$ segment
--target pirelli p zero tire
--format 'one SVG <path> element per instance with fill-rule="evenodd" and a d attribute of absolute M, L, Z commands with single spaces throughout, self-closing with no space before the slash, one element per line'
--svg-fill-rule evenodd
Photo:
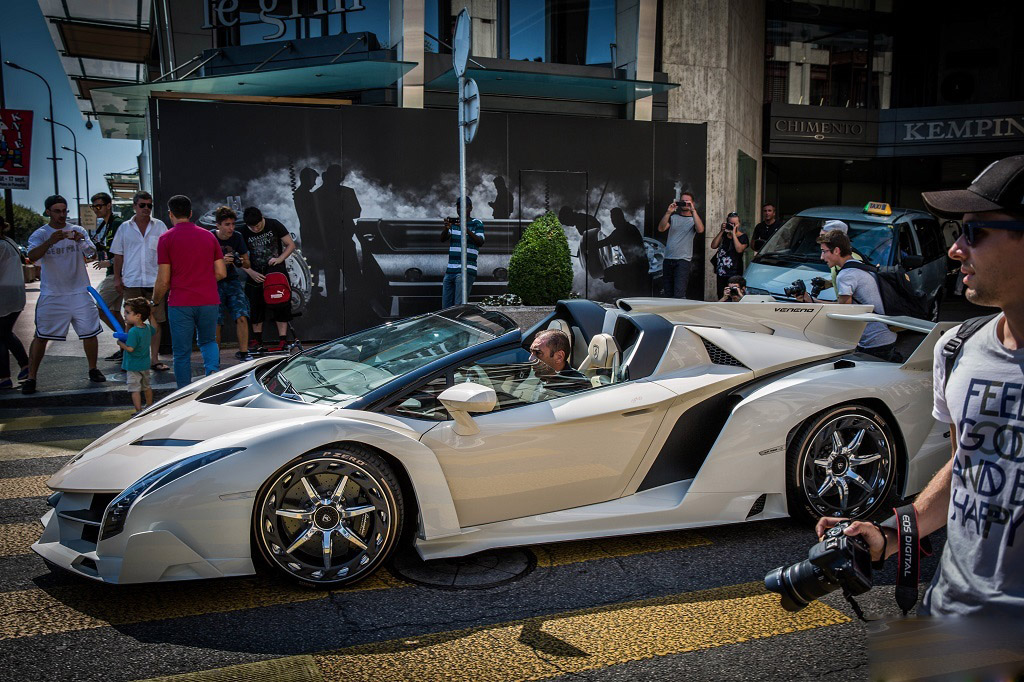
<path fill-rule="evenodd" d="M 370 449 L 351 444 L 308 453 L 289 462 L 268 479 L 257 493 L 253 519 L 253 540 L 266 564 L 277 573 L 307 586 L 334 588 L 351 584 L 370 576 L 392 553 L 402 532 L 404 505 L 400 484 L 390 466 Z"/>
<path fill-rule="evenodd" d="M 867 518 L 892 508 L 898 498 L 897 479 L 898 448 L 891 428 L 883 416 L 869 407 L 851 404 L 831 408 L 808 419 L 797 432 L 787 452 L 787 489 L 790 514 L 797 518 L 814 521 L 823 516 L 836 516 L 852 518 Z"/>

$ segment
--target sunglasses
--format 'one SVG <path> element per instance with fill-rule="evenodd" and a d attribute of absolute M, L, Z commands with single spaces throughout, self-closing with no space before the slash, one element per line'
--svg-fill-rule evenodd
<path fill-rule="evenodd" d="M 151 202 L 141 202 L 136 205 L 140 208 L 151 208 L 153 207 L 153 203 Z"/>
<path fill-rule="evenodd" d="M 97 204 L 92 204 L 92 208 L 95 209 L 101 209 L 107 205 L 109 205 L 106 203 L 101 203 Z"/>
<path fill-rule="evenodd" d="M 972 247 L 977 245 L 981 239 L 984 233 L 982 231 L 988 229 L 995 229 L 1017 231 L 1024 231 L 1024 222 L 1018 221 L 969 221 L 963 223 L 963 235 L 967 244 Z"/>

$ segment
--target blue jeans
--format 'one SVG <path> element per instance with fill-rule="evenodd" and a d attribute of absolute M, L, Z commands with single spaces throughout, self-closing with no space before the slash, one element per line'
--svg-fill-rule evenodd
<path fill-rule="evenodd" d="M 197 339 L 206 374 L 211 374 L 219 370 L 219 349 L 215 339 L 219 309 L 219 305 L 206 305 L 202 306 L 168 306 L 167 316 L 172 339 L 173 367 L 176 382 L 178 389 L 191 383 L 191 355 L 193 339 Z"/>
<path fill-rule="evenodd" d="M 447 308 L 461 303 L 462 295 L 462 281 L 461 272 L 451 273 L 446 273 L 443 278 L 442 295 L 442 308 Z M 476 278 L 476 271 L 467 269 L 467 297 L 470 295 L 473 284 Z"/>
<path fill-rule="evenodd" d="M 662 285 L 663 291 L 662 296 L 670 298 L 686 298 L 687 288 L 691 267 L 691 261 L 683 259 L 670 259 L 666 258 L 663 262 L 663 268 Z"/>

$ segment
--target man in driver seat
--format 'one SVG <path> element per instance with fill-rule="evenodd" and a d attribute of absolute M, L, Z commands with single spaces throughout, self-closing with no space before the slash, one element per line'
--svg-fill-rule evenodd
<path fill-rule="evenodd" d="M 568 362 L 571 349 L 569 338 L 565 333 L 559 330 L 548 329 L 540 332 L 536 335 L 530 347 L 531 358 L 541 361 L 535 371 L 538 376 L 544 379 L 549 388 L 557 390 L 563 388 L 574 391 L 579 390 L 579 382 L 585 382 L 589 387 L 589 381 L 584 374 L 573 368 Z M 562 379 L 568 380 L 563 382 L 557 380 Z"/>

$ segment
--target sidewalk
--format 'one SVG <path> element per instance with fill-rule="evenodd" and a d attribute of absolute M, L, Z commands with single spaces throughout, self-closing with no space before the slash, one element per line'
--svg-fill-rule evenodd
<path fill-rule="evenodd" d="M 102 359 L 118 350 L 116 342 L 108 328 L 104 326 L 104 332 L 98 337 L 99 353 L 98 367 L 108 379 L 105 383 L 90 382 L 87 375 L 88 368 L 81 342 L 72 327 L 65 342 L 50 341 L 37 376 L 37 393 L 31 396 L 23 396 L 18 389 L 0 391 L 0 407 L 29 407 L 38 404 L 105 404 L 114 405 L 131 404 L 130 394 L 126 391 L 126 373 L 120 369 L 120 363 Z M 24 344 L 27 352 L 34 333 L 34 315 L 36 302 L 39 296 L 39 281 L 26 285 L 26 307 L 18 319 L 13 331 Z M 173 371 L 151 371 L 150 378 L 156 399 L 176 389 Z M 233 356 L 238 346 L 232 341 L 229 346 L 220 350 L 220 368 L 223 369 L 241 362 Z M 197 351 L 192 354 L 192 377 L 204 376 L 201 354 Z M 98 287 L 106 273 L 89 268 L 90 278 L 93 287 Z M 172 358 L 168 355 L 160 355 L 161 361 L 171 367 Z M 17 374 L 17 367 L 12 358 L 12 373 Z"/>

